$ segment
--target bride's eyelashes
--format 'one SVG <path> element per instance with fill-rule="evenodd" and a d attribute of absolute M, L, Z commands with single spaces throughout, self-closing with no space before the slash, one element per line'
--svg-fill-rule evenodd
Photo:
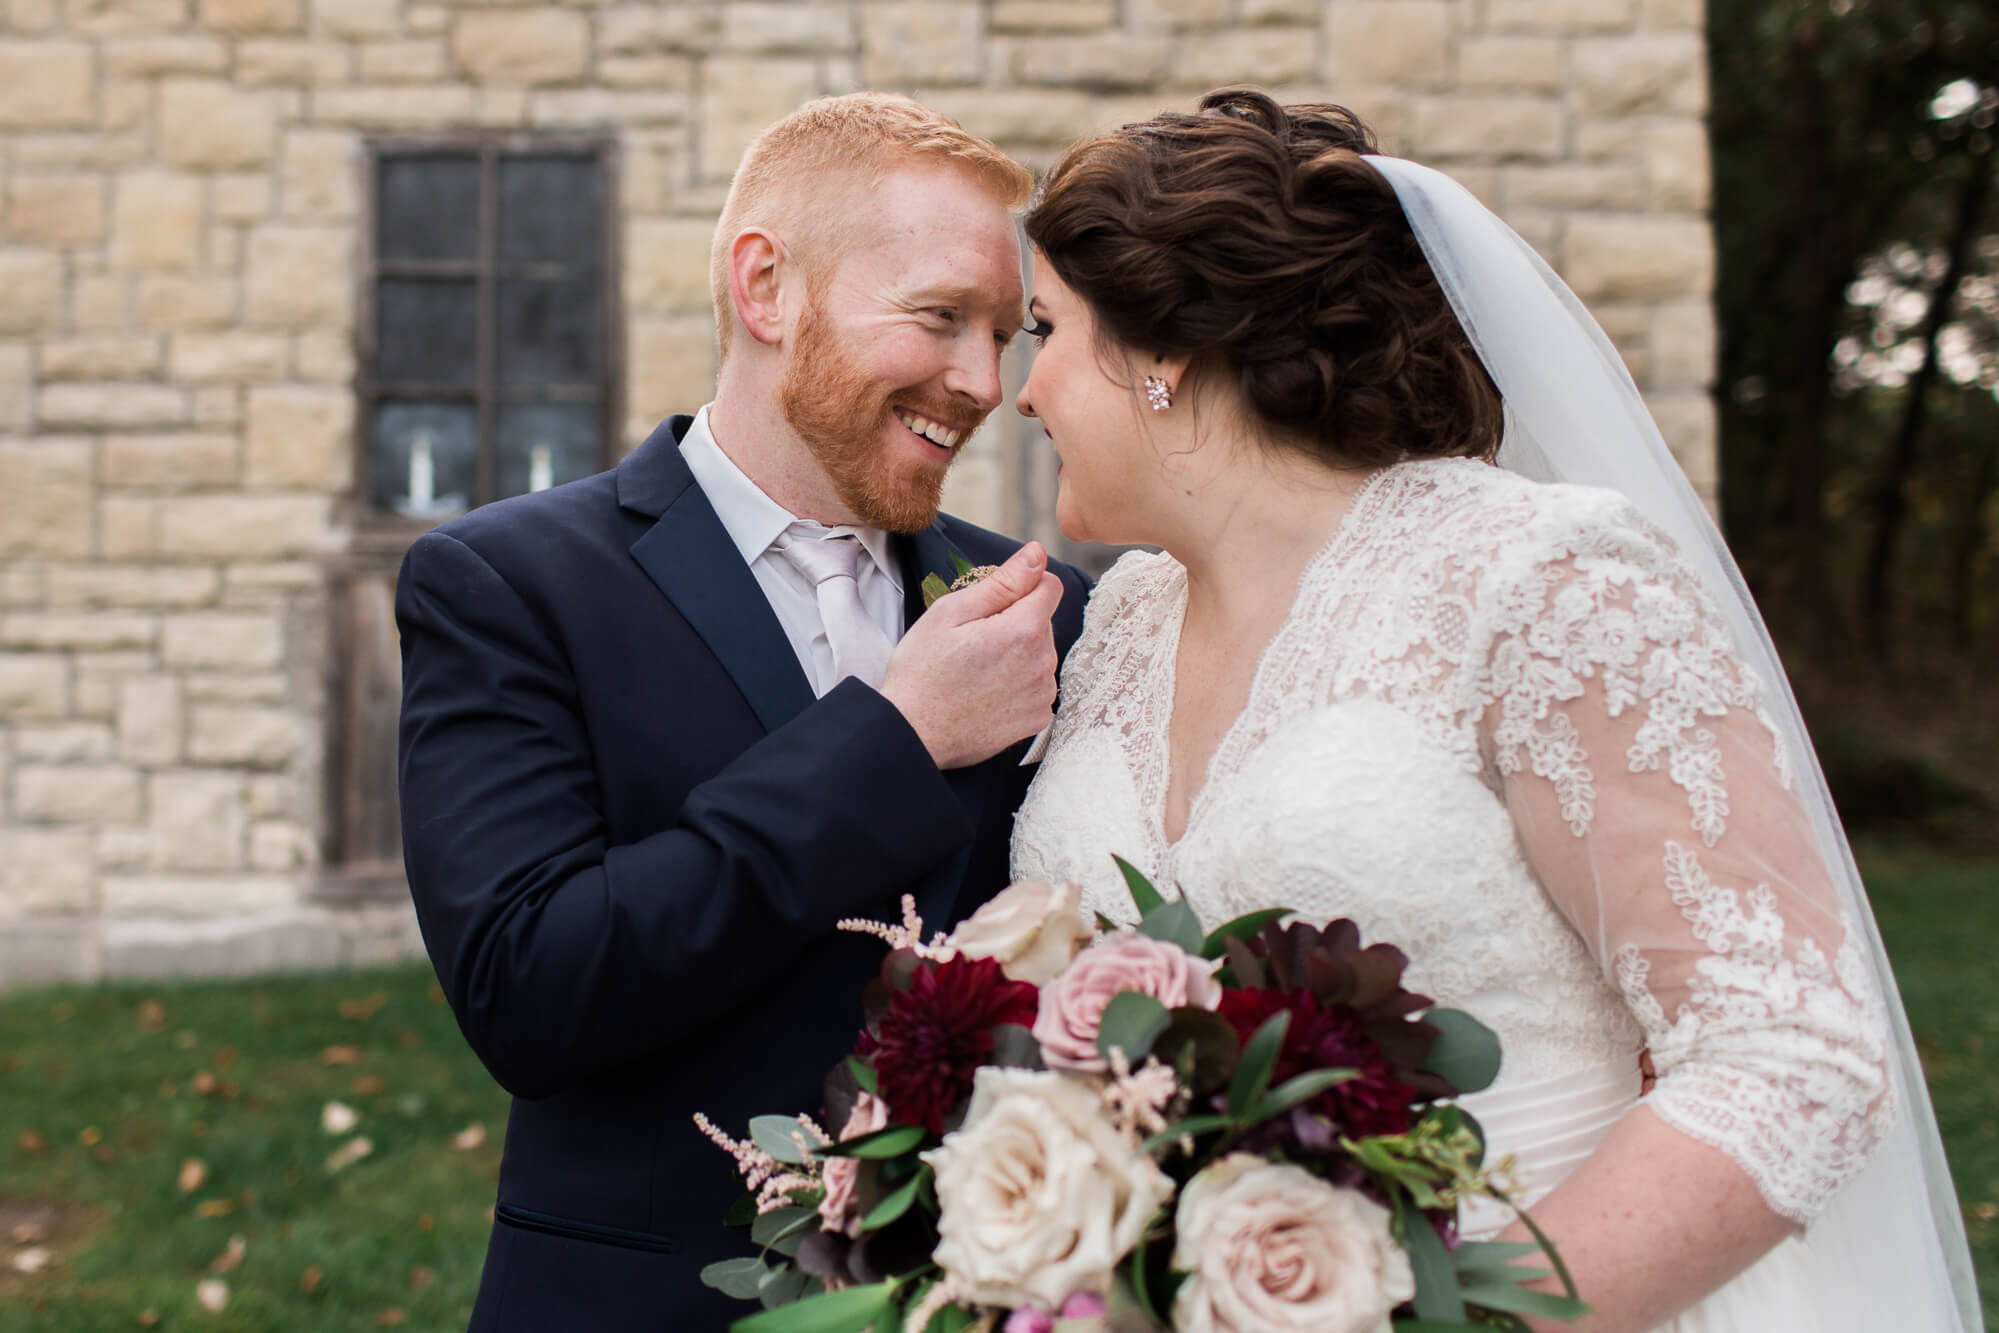
<path fill-rule="evenodd" d="M 1028 336 L 1034 339 L 1037 344 L 1043 343 L 1053 330 L 1053 326 L 1044 319 L 1038 319 L 1033 323 L 1024 327 L 1022 331 Z"/>

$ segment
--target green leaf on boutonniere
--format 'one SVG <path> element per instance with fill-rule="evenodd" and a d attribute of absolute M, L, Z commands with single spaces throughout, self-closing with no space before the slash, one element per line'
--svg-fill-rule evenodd
<path fill-rule="evenodd" d="M 969 561 L 956 551 L 950 551 L 949 555 L 954 571 L 954 576 L 960 578 L 972 572 L 976 567 Z"/>
<path fill-rule="evenodd" d="M 926 1132 L 921 1126 L 891 1125 L 884 1129 L 816 1149 L 820 1157 L 848 1156 L 872 1159 L 883 1159 L 897 1157 L 920 1146 L 926 1137 Z"/>
<path fill-rule="evenodd" d="M 1125 879 L 1131 897 L 1141 919 L 1162 905 L 1164 900 L 1145 875 L 1123 858 L 1113 854 L 1113 859 Z"/>
<path fill-rule="evenodd" d="M 924 576 L 920 586 L 926 611 L 937 601 L 950 593 L 950 586 L 936 573 L 929 573 Z"/>
<path fill-rule="evenodd" d="M 1163 904 L 1145 915 L 1137 929 L 1141 934 L 1173 944 L 1195 957 L 1200 957 L 1203 943 L 1203 936 L 1199 920 L 1190 906 L 1181 899 Z"/>
<path fill-rule="evenodd" d="M 1097 1042 L 1098 1051 L 1107 1059 L 1114 1048 L 1121 1048 L 1132 1067 L 1137 1067 L 1149 1052 L 1154 1041 L 1170 1022 L 1170 1011 L 1156 999 L 1142 993 L 1126 991 L 1113 995 L 1102 1011 Z"/>
<path fill-rule="evenodd" d="M 1240 1063 L 1231 1081 L 1228 1093 L 1228 1112 L 1238 1122 L 1244 1120 L 1268 1088 L 1292 1016 L 1289 1010 L 1280 1010 L 1264 1022 L 1245 1045 Z"/>
<path fill-rule="evenodd" d="M 1501 1056 L 1498 1039 L 1491 1029 L 1459 1010 L 1434 1008 L 1421 1015 L 1421 1022 L 1438 1031 L 1438 1036 L 1421 1068 L 1446 1080 L 1460 1095 L 1476 1092 L 1488 1087 L 1499 1071 Z"/>

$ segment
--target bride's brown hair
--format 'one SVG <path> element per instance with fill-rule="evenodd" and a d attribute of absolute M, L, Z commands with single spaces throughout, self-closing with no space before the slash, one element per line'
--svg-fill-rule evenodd
<path fill-rule="evenodd" d="M 1370 466 L 1423 457 L 1494 455 L 1504 422 L 1501 397 L 1469 343 L 1416 240 L 1388 181 L 1360 158 L 1376 151 L 1372 133 L 1350 110 L 1332 104 L 1281 106 L 1259 90 L 1227 89 L 1207 94 L 1194 114 L 1171 112 L 1074 145 L 1046 178 L 1025 219 L 1027 235 L 1065 283 L 1089 304 L 1101 333 L 1133 352 L 1190 357 L 1195 374 L 1228 373 L 1275 439 L 1297 444 L 1333 466 Z"/>

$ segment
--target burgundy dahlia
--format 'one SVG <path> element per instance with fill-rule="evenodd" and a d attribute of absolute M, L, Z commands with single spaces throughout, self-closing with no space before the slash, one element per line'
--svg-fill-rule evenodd
<path fill-rule="evenodd" d="M 1008 1024 L 1031 1026 L 1037 1014 L 1038 990 L 1030 983 L 1007 980 L 997 960 L 956 958 L 916 968 L 908 989 L 893 993 L 874 1030 L 862 1033 L 856 1052 L 871 1063 L 893 1123 L 918 1124 L 941 1136 L 947 1115 L 970 1097 L 975 1071 L 995 1053 L 994 1027 Z"/>
<path fill-rule="evenodd" d="M 1359 1077 L 1325 1090 L 1305 1105 L 1307 1110 L 1331 1123 L 1334 1133 L 1354 1138 L 1406 1132 L 1413 1120 L 1411 1103 L 1420 1094 L 1398 1077 L 1398 1069 L 1366 1031 L 1360 1015 L 1348 1004 L 1324 1005 L 1310 993 L 1262 988 L 1226 989 L 1218 1011 L 1234 1027 L 1243 1045 L 1274 1014 L 1288 1009 L 1292 1017 L 1270 1081 L 1273 1088 L 1299 1074 L 1335 1067 L 1359 1070 Z"/>

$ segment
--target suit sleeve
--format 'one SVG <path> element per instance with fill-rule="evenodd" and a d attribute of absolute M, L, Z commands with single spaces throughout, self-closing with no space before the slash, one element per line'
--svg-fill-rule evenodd
<path fill-rule="evenodd" d="M 398 762 L 406 867 L 425 944 L 467 1039 L 495 1078 L 516 1096 L 542 1097 L 693 1036 L 746 1000 L 841 918 L 869 912 L 898 887 L 911 884 L 973 836 L 968 818 L 912 729 L 893 706 L 866 685 L 848 680 L 690 792 L 671 826 L 634 844 L 610 845 L 588 736 L 566 656 L 519 595 L 476 551 L 447 534 L 430 533 L 413 545 L 402 569 L 396 607 L 405 667 Z M 672 690 L 672 662 L 661 662 L 659 689 Z"/>

